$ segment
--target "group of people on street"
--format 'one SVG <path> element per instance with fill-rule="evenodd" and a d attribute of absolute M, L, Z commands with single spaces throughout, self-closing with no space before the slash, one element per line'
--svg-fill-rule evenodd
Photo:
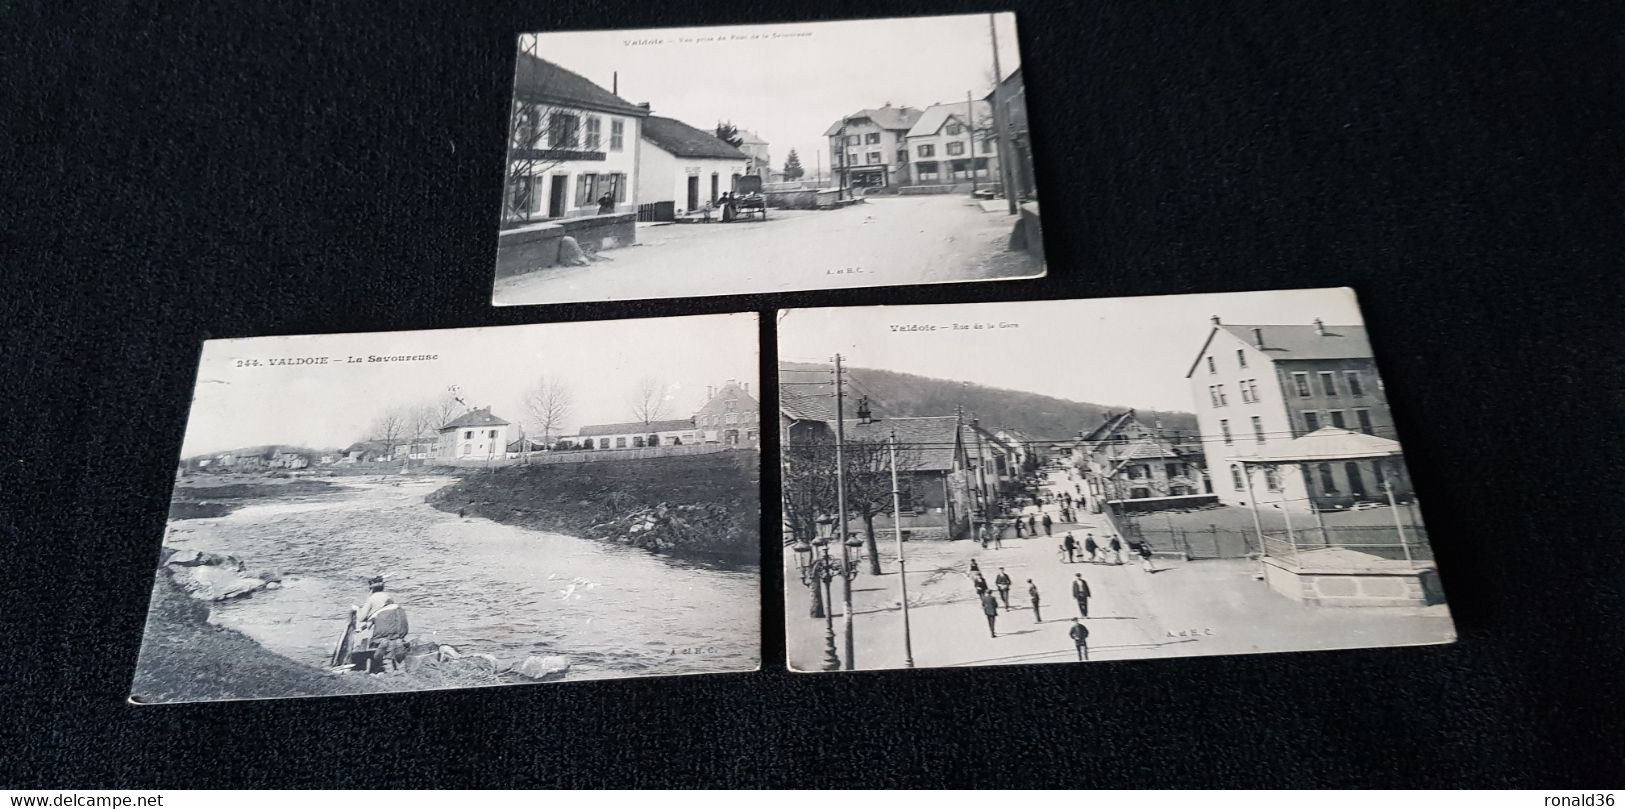
<path fill-rule="evenodd" d="M 1105 546 L 1097 542 L 1091 531 L 1086 536 L 1082 544 L 1083 560 L 1092 563 L 1099 563 L 1119 565 L 1123 564 L 1123 545 L 1119 538 L 1114 535 Z M 1068 564 L 1078 561 L 1077 556 L 1079 544 L 1072 532 L 1067 532 L 1064 536 L 1059 548 Z"/>

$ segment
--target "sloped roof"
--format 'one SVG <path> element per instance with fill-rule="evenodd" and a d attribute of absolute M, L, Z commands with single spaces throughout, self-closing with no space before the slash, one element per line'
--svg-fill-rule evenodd
<path fill-rule="evenodd" d="M 1006 443 L 984 428 L 966 422 L 963 424 L 962 437 L 967 457 L 979 459 L 978 444 L 978 433 L 983 448 L 993 452 L 1001 452 L 1006 455 L 1012 454 L 1012 450 Z"/>
<path fill-rule="evenodd" d="M 850 114 L 833 123 L 824 133 L 825 137 L 836 135 L 850 120 L 868 118 L 881 128 L 891 130 L 909 130 L 918 121 L 922 111 L 909 107 L 886 106 L 881 108 L 866 108 Z"/>
<path fill-rule="evenodd" d="M 1335 427 L 1327 426 L 1279 445 L 1268 456 L 1249 456 L 1227 459 L 1239 463 L 1299 463 L 1387 457 L 1403 455 L 1401 445 L 1397 441 Z"/>
<path fill-rule="evenodd" d="M 913 453 L 911 468 L 917 471 L 952 471 L 954 466 L 957 418 L 953 416 L 933 417 L 904 417 L 875 419 L 867 423 L 854 419 L 845 420 L 845 433 L 848 440 L 885 441 L 895 432 L 900 451 Z"/>
<path fill-rule="evenodd" d="M 740 138 L 742 145 L 769 145 L 769 143 L 753 132 L 746 130 L 740 129 L 736 131 L 736 136 Z"/>
<path fill-rule="evenodd" d="M 1121 454 L 1113 456 L 1115 464 L 1110 473 L 1114 476 L 1130 463 L 1139 460 L 1157 460 L 1182 457 L 1178 451 L 1166 441 L 1147 437 L 1134 442 Z"/>
<path fill-rule="evenodd" d="M 991 116 L 991 104 L 985 100 L 970 101 L 972 119 L 967 120 L 967 103 L 962 102 L 932 105 L 923 110 L 919 118 L 908 131 L 907 136 L 912 137 L 935 135 L 952 119 L 956 119 L 968 127 L 975 127 L 975 120 L 981 120 Z"/>
<path fill-rule="evenodd" d="M 516 100 L 556 102 L 566 106 L 577 106 L 590 109 L 641 116 L 649 114 L 647 109 L 631 103 L 595 84 L 582 76 L 553 63 L 527 54 L 520 54 L 516 66 L 514 93 Z"/>
<path fill-rule="evenodd" d="M 667 152 L 679 157 L 747 160 L 747 155 L 709 132 L 694 127 L 672 118 L 651 115 L 643 122 L 642 137 Z"/>
<path fill-rule="evenodd" d="M 470 410 L 439 428 L 441 432 L 453 429 L 468 427 L 503 426 L 511 423 L 493 415 L 488 408 Z"/>
<path fill-rule="evenodd" d="M 646 422 L 639 421 L 583 426 L 577 432 L 582 437 L 601 435 L 634 434 L 643 434 L 694 429 L 693 419 L 675 419 Z"/>
<path fill-rule="evenodd" d="M 1080 442 L 1086 445 L 1096 443 L 1109 437 L 1119 431 L 1130 422 L 1136 420 L 1135 410 L 1131 409 L 1107 418 L 1093 430 L 1083 436 Z"/>
<path fill-rule="evenodd" d="M 1244 325 L 1221 324 L 1213 326 L 1187 372 L 1187 378 L 1193 374 L 1216 334 L 1222 330 L 1248 345 L 1261 351 L 1272 360 L 1316 360 L 1360 358 L 1368 359 L 1373 357 L 1366 328 L 1362 325 Z M 1259 345 L 1258 339 L 1261 334 L 1263 345 Z"/>

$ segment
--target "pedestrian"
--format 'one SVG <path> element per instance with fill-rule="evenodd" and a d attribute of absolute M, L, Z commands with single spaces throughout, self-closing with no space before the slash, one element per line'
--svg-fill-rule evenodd
<path fill-rule="evenodd" d="M 983 576 L 979 572 L 974 576 L 973 583 L 976 592 L 979 597 L 987 594 L 989 590 L 988 584 Z"/>
<path fill-rule="evenodd" d="M 1141 556 L 1143 568 L 1147 573 L 1155 573 L 1156 571 L 1153 561 L 1152 551 L 1148 541 L 1142 541 L 1139 548 L 1139 555 Z"/>
<path fill-rule="evenodd" d="M 996 620 L 998 612 L 998 600 L 990 593 L 983 593 L 980 600 L 983 613 L 986 618 L 988 627 L 990 633 L 990 637 L 996 638 Z"/>
<path fill-rule="evenodd" d="M 994 581 L 1000 599 L 1003 603 L 1006 610 L 1010 610 L 1009 599 L 1009 595 L 1012 584 L 1012 580 L 1006 573 L 1004 568 L 1001 567 Z"/>
<path fill-rule="evenodd" d="M 1029 587 L 1029 595 L 1035 619 L 1035 623 L 1041 623 L 1040 596 L 1038 589 L 1031 579 L 1027 580 Z"/>
<path fill-rule="evenodd" d="M 1016 538 L 1023 538 L 1024 525 L 1024 521 L 1018 516 L 1014 521 L 1015 532 Z"/>
<path fill-rule="evenodd" d="M 1088 660 L 1088 646 L 1087 641 L 1089 634 L 1087 627 L 1083 625 L 1079 619 L 1074 618 L 1068 634 L 1073 639 L 1079 662 Z"/>
<path fill-rule="evenodd" d="M 1094 563 L 1098 561 L 1099 546 L 1092 534 L 1091 532 L 1085 536 L 1084 548 L 1087 559 L 1090 563 Z"/>
<path fill-rule="evenodd" d="M 1036 536 L 1037 531 L 1036 526 L 1036 517 L 1030 514 L 1027 521 L 1029 535 Z"/>
<path fill-rule="evenodd" d="M 1077 543 L 1075 538 L 1071 532 L 1067 532 L 1063 540 L 1062 545 L 1066 558 L 1066 562 L 1070 564 L 1074 562 L 1074 554 L 1077 547 Z"/>
<path fill-rule="evenodd" d="M 1123 546 L 1118 536 L 1112 535 L 1109 545 L 1111 551 L 1114 555 L 1114 560 L 1113 564 L 1118 565 L 1123 565 L 1123 553 L 1122 555 Z"/>
<path fill-rule="evenodd" d="M 988 545 L 988 534 L 985 525 L 978 525 L 976 529 L 977 539 L 978 542 L 983 549 L 987 549 Z"/>
<path fill-rule="evenodd" d="M 992 542 L 995 549 L 1003 549 L 1002 540 L 1002 526 L 994 525 L 991 532 Z"/>
<path fill-rule="evenodd" d="M 1042 523 L 1045 533 L 1047 537 L 1052 536 L 1052 527 L 1053 521 L 1047 512 L 1043 514 Z"/>
<path fill-rule="evenodd" d="M 979 575 L 980 571 L 979 566 L 975 558 L 971 558 L 969 566 L 969 571 L 973 574 Z"/>
<path fill-rule="evenodd" d="M 1080 574 L 1075 574 L 1075 580 L 1072 584 L 1072 594 L 1077 603 L 1082 618 L 1088 618 L 1088 601 L 1091 596 L 1091 591 L 1087 582 Z"/>
<path fill-rule="evenodd" d="M 598 214 L 605 215 L 614 213 L 615 202 L 613 194 L 607 191 L 597 199 L 598 206 Z"/>

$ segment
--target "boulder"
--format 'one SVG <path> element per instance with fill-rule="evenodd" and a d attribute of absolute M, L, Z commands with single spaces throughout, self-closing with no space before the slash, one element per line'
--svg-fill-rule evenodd
<path fill-rule="evenodd" d="M 171 577 L 193 597 L 206 600 L 223 601 L 246 596 L 265 588 L 267 584 L 266 580 L 243 576 L 234 569 L 209 565 L 171 566 Z"/>
<path fill-rule="evenodd" d="M 528 679 L 535 680 L 541 680 L 559 677 L 569 671 L 571 664 L 567 658 L 558 655 L 536 656 L 528 656 L 519 666 L 514 668 L 515 673 Z"/>

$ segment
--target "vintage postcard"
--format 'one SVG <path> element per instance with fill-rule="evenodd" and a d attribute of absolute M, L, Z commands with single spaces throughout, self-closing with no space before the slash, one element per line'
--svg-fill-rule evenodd
<path fill-rule="evenodd" d="M 493 300 L 498 305 L 667 298 L 1028 278 L 1044 275 L 1045 265 L 1015 15 L 994 14 L 690 28 L 524 34 L 518 41 Z"/>
<path fill-rule="evenodd" d="M 759 666 L 759 408 L 750 385 L 758 371 L 756 316 L 742 314 L 449 330 L 211 340 L 204 345 L 130 700 L 144 703 L 315 696 L 576 680 L 756 670 Z"/>
<path fill-rule="evenodd" d="M 779 323 L 779 375 L 787 650 L 791 669 L 804 671 L 1072 662 L 1449 643 L 1456 637 L 1386 394 L 1354 294 L 1346 288 L 1137 298 L 789 310 Z"/>

